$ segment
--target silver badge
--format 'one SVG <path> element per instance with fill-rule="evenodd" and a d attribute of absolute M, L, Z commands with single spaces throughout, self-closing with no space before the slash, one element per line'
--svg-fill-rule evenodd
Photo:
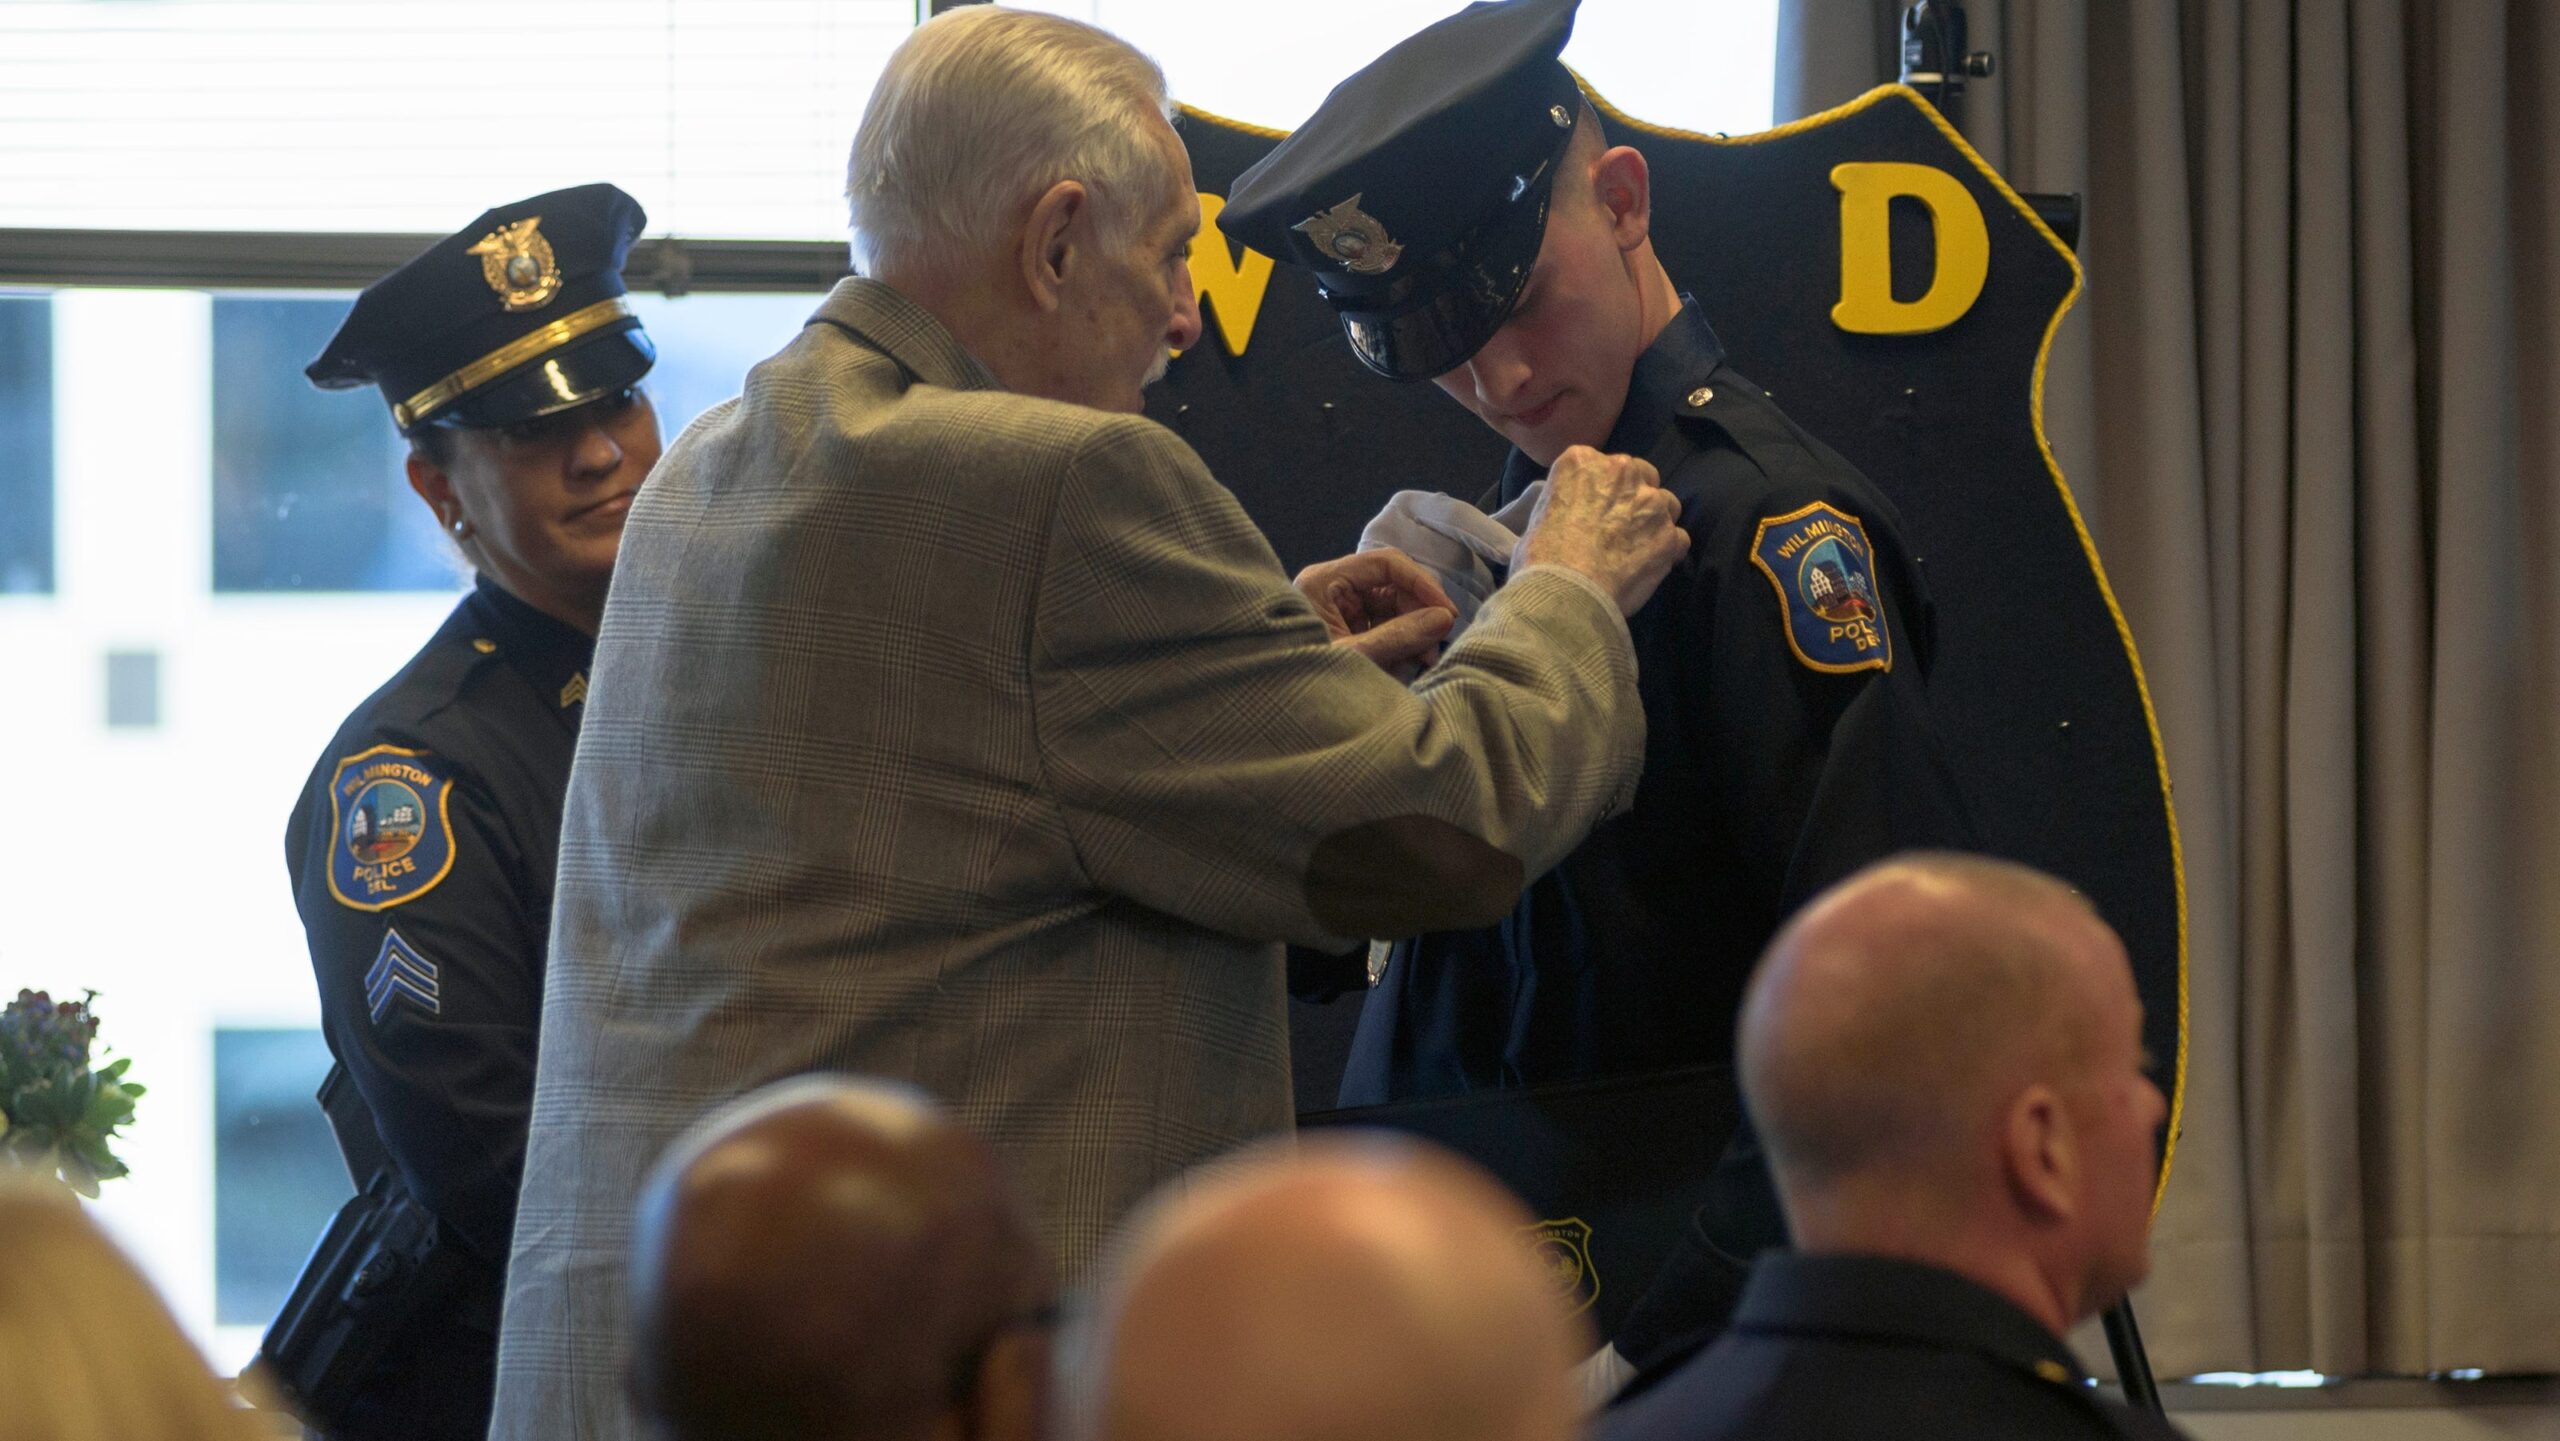
<path fill-rule="evenodd" d="M 1341 263 L 1350 272 L 1363 275 L 1380 275 L 1395 267 L 1403 247 L 1392 239 L 1378 220 L 1359 209 L 1360 195 L 1355 196 L 1294 226 L 1294 230 L 1305 233 L 1320 251 Z"/>

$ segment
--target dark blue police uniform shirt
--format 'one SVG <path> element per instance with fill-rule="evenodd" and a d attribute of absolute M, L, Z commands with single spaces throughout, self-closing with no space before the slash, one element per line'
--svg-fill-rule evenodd
<path fill-rule="evenodd" d="M 1878 1257 L 1769 1252 L 1754 1265 L 1729 1332 L 1657 1387 L 1602 1414 L 1594 1441 L 1862 1441 L 1883 1436 L 1916 1441 L 2175 1441 L 2183 1434 L 2162 1419 L 2100 1397 L 2066 1345 L 2012 1301 L 1959 1275 L 1932 1266 Z"/>
<path fill-rule="evenodd" d="M 1749 968 L 1786 915 L 1826 885 L 1898 849 L 1969 844 L 1972 832 L 1930 716 L 1926 681 L 1934 641 L 1931 603 L 1893 507 L 1851 465 L 1798 427 L 1727 362 L 1711 327 L 1684 295 L 1682 308 L 1636 363 L 1625 408 L 1603 450 L 1647 457 L 1679 500 L 1693 547 L 1630 624 L 1648 728 L 1645 768 L 1632 811 L 1605 823 L 1491 929 L 1426 935 L 1399 944 L 1361 1016 L 1341 1090 L 1342 1105 L 1364 1105 L 1555 1081 L 1731 1062 L 1732 1026 Z M 1813 622 L 1770 565 L 1804 516 L 1864 542 L 1884 657 L 1795 628 Z M 1544 470 L 1515 450 L 1498 497 L 1513 500 Z"/>
<path fill-rule="evenodd" d="M 476 1436 L 488 1417 L 498 1313 L 525 1147 L 562 806 L 583 707 L 593 640 L 482 578 L 414 658 L 349 716 L 312 772 L 287 826 L 286 856 L 321 998 L 323 1035 L 360 1093 L 406 1186 L 478 1260 L 471 1292 L 457 1301 L 437 1333 L 412 1346 L 412 1394 L 396 1400 L 400 1434 Z"/>

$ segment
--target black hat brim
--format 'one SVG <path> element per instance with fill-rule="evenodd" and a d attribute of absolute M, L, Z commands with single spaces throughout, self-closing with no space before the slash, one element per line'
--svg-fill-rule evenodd
<path fill-rule="evenodd" d="M 656 355 L 653 343 L 636 320 L 577 340 L 459 397 L 424 421 L 423 425 L 486 429 L 515 425 L 590 403 L 636 383 L 652 368 Z"/>
<path fill-rule="evenodd" d="M 1493 338 L 1514 310 L 1542 247 L 1557 164 L 1551 160 L 1530 190 L 1506 205 L 1504 215 L 1439 257 L 1427 262 L 1372 306 L 1350 296 L 1332 296 L 1343 329 L 1356 356 L 1372 371 L 1393 380 L 1410 382 L 1436 378 L 1465 364 Z"/>

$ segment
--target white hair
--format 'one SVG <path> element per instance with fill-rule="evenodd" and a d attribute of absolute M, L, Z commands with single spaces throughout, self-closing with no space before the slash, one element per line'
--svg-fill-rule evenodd
<path fill-rule="evenodd" d="M 1149 57 L 1101 29 L 1063 17 L 969 4 L 936 17 L 916 29 L 892 54 L 865 110 L 852 147 L 847 188 L 856 265 L 866 273 L 918 268 L 980 253 L 1008 237 L 1032 202 L 1061 180 L 1079 180 L 1094 195 L 1106 243 L 1124 244 L 1143 221 L 1173 204 L 1178 173 L 1147 119 L 1170 120 L 1171 108 L 1162 71 Z"/>

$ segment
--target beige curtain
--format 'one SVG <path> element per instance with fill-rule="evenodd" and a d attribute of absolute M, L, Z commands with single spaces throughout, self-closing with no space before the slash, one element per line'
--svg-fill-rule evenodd
<path fill-rule="evenodd" d="M 1972 46 L 1996 54 L 2000 72 L 1967 95 L 1967 133 L 2019 189 L 2082 192 L 2088 293 L 2065 331 L 2048 391 L 2049 425 L 2141 644 L 2176 783 L 2191 908 L 2191 1048 L 2185 1125 L 2139 1311 L 2160 1374 L 2310 1368 L 2336 1375 L 2560 1371 L 2560 589 L 2549 563 L 2560 529 L 2560 310 L 2552 275 L 2560 176 L 2560 7 L 2547 0 L 1973 0 Z M 1781 0 L 1780 120 L 1824 108 L 1893 76 L 1900 5 L 1881 0 Z"/>

